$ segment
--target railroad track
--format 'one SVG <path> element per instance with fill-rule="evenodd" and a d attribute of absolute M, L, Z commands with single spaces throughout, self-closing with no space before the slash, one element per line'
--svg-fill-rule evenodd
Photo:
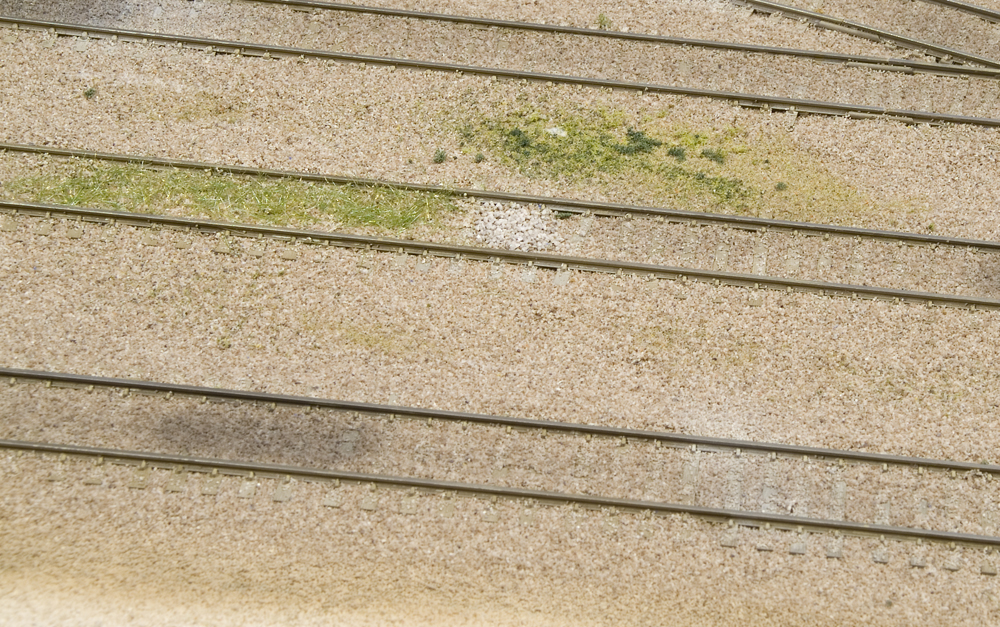
<path fill-rule="evenodd" d="M 57 388 L 107 388 L 116 392 L 108 398 L 123 403 L 130 394 L 138 398 L 150 394 L 180 402 L 187 398 L 226 403 L 246 403 L 271 412 L 276 405 L 320 412 L 354 412 L 366 415 L 369 422 L 390 422 L 409 417 L 416 433 L 449 429 L 456 443 L 469 436 L 468 427 L 491 429 L 501 440 L 526 439 L 519 451 L 533 448 L 544 438 L 572 437 L 575 444 L 563 443 L 563 448 L 604 449 L 647 465 L 646 480 L 654 467 L 675 469 L 666 458 L 681 456 L 688 460 L 670 481 L 688 484 L 692 459 L 696 483 L 699 471 L 707 477 L 711 463 L 723 466 L 755 456 L 765 465 L 792 464 L 779 472 L 826 475 L 853 467 L 872 467 L 874 482 L 897 473 L 909 473 L 928 485 L 950 484 L 960 472 L 987 494 L 997 485 L 988 479 L 1000 474 L 1000 466 L 683 435 L 679 434 L 350 402 L 88 376 L 5 369 L 0 374 L 12 382 L 44 383 L 47 387 L 38 391 L 47 395 Z M 650 516 L 685 514 L 727 524 L 731 529 L 723 532 L 720 543 L 730 547 L 736 527 L 775 529 L 806 535 L 813 533 L 830 534 L 826 548 L 830 557 L 841 557 L 843 535 L 944 544 L 982 549 L 1000 549 L 999 537 L 957 531 L 846 520 L 842 516 L 830 519 L 741 508 L 745 501 L 724 501 L 722 506 L 675 502 L 660 498 L 630 498 L 611 482 L 602 488 L 603 477 L 596 477 L 588 490 L 529 489 L 499 481 L 458 482 L 439 478 L 304 467 L 282 463 L 260 463 L 224 460 L 213 457 L 129 451 L 98 447 L 0 440 L 0 448 L 57 456 L 60 463 L 81 459 L 138 466 L 134 487 L 146 487 L 151 471 L 167 471 L 174 485 L 182 485 L 189 473 L 212 476 L 217 490 L 220 477 L 315 481 L 411 490 L 443 496 L 514 499 L 528 505 L 562 505 Z M 91 483 L 100 483 L 87 466 L 70 469 L 64 464 L 52 478 L 76 475 Z M 379 446 L 376 457 L 406 457 L 390 445 Z M 843 481 L 833 487 L 842 510 L 846 499 Z M 517 464 L 519 453 L 506 451 L 504 461 Z M 737 491 L 751 491 L 737 476 Z M 66 389 L 54 393 L 78 393 Z M 321 420 L 329 431 L 331 422 Z M 404 448 L 414 445 L 408 439 Z"/>
<path fill-rule="evenodd" d="M 749 7 L 766 14 L 777 14 L 795 19 L 803 20 L 814 26 L 842 32 L 874 41 L 894 44 L 901 47 L 929 54 L 944 60 L 952 59 L 966 63 L 970 63 L 993 68 L 1000 68 L 1000 61 L 980 55 L 918 39 L 913 38 L 870 26 L 862 23 L 767 0 L 731 0 L 736 4 Z M 960 5 L 965 3 L 953 3 L 929 0 L 929 3 L 956 8 L 950 4 Z M 983 13 L 978 17 L 994 16 L 995 12 L 977 7 Z M 973 5 L 965 5 L 968 9 Z M 970 13 L 974 10 L 965 10 Z"/>
<path fill-rule="evenodd" d="M 50 204 L 0 201 L 0 213 L 28 216 L 43 219 L 31 232 L 46 236 L 54 232 L 50 219 L 67 220 L 66 236 L 71 239 L 81 238 L 84 232 L 77 227 L 85 224 L 120 225 L 223 236 L 227 238 L 271 239 L 288 243 L 294 246 L 281 254 L 284 259 L 294 260 L 300 257 L 296 245 L 327 246 L 394 254 L 402 261 L 408 256 L 415 256 L 427 263 L 437 257 L 460 263 L 466 261 L 527 266 L 531 270 L 553 271 L 555 285 L 565 284 L 573 271 L 630 275 L 650 279 L 666 279 L 763 290 L 807 293 L 856 299 L 980 310 L 1000 310 L 1000 300 L 966 295 L 945 294 L 733 272 L 659 265 L 646 263 L 435 243 L 342 233 L 233 223 L 170 216 L 142 214 Z M 240 249 L 220 240 L 213 250 L 221 254 L 240 254 Z M 8 216 L 0 226 L 0 231 L 15 232 L 21 228 L 18 222 Z M 147 244 L 158 245 L 164 243 L 153 237 Z"/>
<path fill-rule="evenodd" d="M 921 0 L 927 3 L 953 9 L 973 15 L 991 23 L 1000 23 L 1000 11 L 998 11 L 973 4 L 963 2 L 956 0 Z"/>
<path fill-rule="evenodd" d="M 798 265 L 808 265 L 802 250 L 818 246 L 810 255 L 815 256 L 816 274 L 858 279 L 861 266 L 871 271 L 866 255 L 887 254 L 899 268 L 924 266 L 938 268 L 953 265 L 948 277 L 973 276 L 983 271 L 977 267 L 982 255 L 1000 254 L 1000 243 L 983 240 L 741 216 L 687 211 L 664 208 L 480 190 L 464 189 L 311 173 L 274 170 L 154 157 L 127 155 L 41 146 L 0 143 L 0 150 L 21 153 L 96 160 L 160 168 L 171 168 L 245 176 L 309 181 L 318 183 L 394 189 L 505 203 L 545 206 L 562 215 L 588 215 L 606 218 L 636 218 L 640 221 L 608 225 L 605 230 L 626 228 L 658 234 L 650 237 L 664 247 L 673 245 L 683 267 L 702 265 L 720 270 L 736 268 L 740 262 L 735 256 L 720 268 L 720 255 L 729 256 L 726 232 L 736 232 L 741 239 L 754 238 L 750 258 L 742 265 L 763 276 L 768 266 L 767 257 L 780 259 L 787 256 L 783 273 L 794 275 Z M 853 249 L 843 267 L 832 259 L 844 242 Z M 41 216 L 41 210 L 0 204 L 0 211 L 23 212 Z M 858 254 L 866 241 L 877 249 Z M 692 249 L 694 238 L 702 242 L 697 255 Z M 679 234 L 673 227 L 688 226 L 687 233 Z M 864 281 L 876 285 L 879 280 Z"/>
<path fill-rule="evenodd" d="M 1000 464 L 966 462 L 751 441 L 594 425 L 520 418 L 309 397 L 185 385 L 169 383 L 0 367 L 0 381 L 6 379 L 9 384 L 35 382 L 50 387 L 91 391 L 95 388 L 117 388 L 126 394 L 131 392 L 160 395 L 167 398 L 188 397 L 196 399 L 257 404 L 266 407 L 286 406 L 316 411 L 328 410 L 462 423 L 470 423 L 516 429 L 526 429 L 631 442 L 641 441 L 688 449 L 738 451 L 796 459 L 805 457 L 842 464 L 847 462 L 885 467 L 892 466 L 922 468 L 951 473 L 969 472 L 1000 477 Z"/>
<path fill-rule="evenodd" d="M 47 146 L 6 143 L 0 142 L 0 151 L 102 161 L 159 168 L 166 168 L 275 179 L 287 179 L 329 184 L 381 188 L 447 195 L 458 198 L 543 205 L 557 211 L 579 215 L 588 214 L 600 217 L 620 217 L 625 216 L 655 218 L 700 225 L 718 225 L 736 229 L 808 234 L 823 237 L 857 238 L 918 246 L 948 246 L 1000 253 L 1000 242 L 947 236 L 785 220 L 728 214 L 722 214 L 637 205 L 466 188 L 456 188 L 309 172 L 280 170 L 150 156 L 132 155 Z"/>
<path fill-rule="evenodd" d="M 394 68 L 467 74 L 504 79 L 676 95 L 729 101 L 740 106 L 806 114 L 845 116 L 861 119 L 882 118 L 911 123 L 941 124 L 945 123 L 1000 127 L 1000 119 L 924 111 L 917 111 L 874 106 L 691 88 L 652 83 L 635 82 L 418 60 L 336 52 L 320 50 L 139 31 L 0 17 L 0 26 L 37 31 L 45 31 L 64 36 L 110 39 L 129 42 L 190 48 L 217 54 L 229 54 L 271 58 L 315 59 L 319 60 L 387 66 Z"/>
<path fill-rule="evenodd" d="M 413 20 L 428 21 L 521 31 L 569 35 L 671 46 L 678 46 L 792 57 L 893 72 L 918 73 L 955 77 L 966 76 L 996 80 L 1000 78 L 1000 64 L 996 68 L 961 66 L 949 64 L 798 49 L 720 41 L 685 38 L 638 32 L 627 32 L 478 17 L 474 16 L 434 13 L 383 7 L 324 2 L 315 0 L 245 0 L 251 2 L 303 9 L 342 12 Z"/>

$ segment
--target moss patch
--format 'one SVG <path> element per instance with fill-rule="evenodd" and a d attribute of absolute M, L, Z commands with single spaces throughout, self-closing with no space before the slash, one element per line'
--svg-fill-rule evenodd
<path fill-rule="evenodd" d="M 721 148 L 711 147 L 709 136 L 682 132 L 667 132 L 651 120 L 632 120 L 624 112 L 598 108 L 593 110 L 545 110 L 529 107 L 509 111 L 494 118 L 468 121 L 461 129 L 464 143 L 470 152 L 489 151 L 504 163 L 531 177 L 610 185 L 623 183 L 644 189 L 654 197 L 667 197 L 679 194 L 703 207 L 749 200 L 753 193 L 742 181 L 713 170 L 715 155 L 723 154 Z M 705 145 L 707 152 L 688 151 Z"/>
<path fill-rule="evenodd" d="M 237 222 L 283 226 L 303 226 L 331 220 L 350 227 L 370 226 L 393 231 L 434 220 L 457 207 L 449 198 L 432 194 L 276 179 L 231 176 L 183 170 L 161 170 L 103 162 L 75 161 L 48 167 L 45 173 L 7 181 L 3 188 L 13 199 L 130 211 L 200 217 Z"/>
<path fill-rule="evenodd" d="M 207 92 L 198 92 L 191 97 L 177 102 L 173 106 L 173 115 L 177 120 L 189 122 L 208 119 L 221 120 L 231 123 L 235 123 L 244 117 L 243 111 L 245 107 L 244 103 L 235 102 Z"/>

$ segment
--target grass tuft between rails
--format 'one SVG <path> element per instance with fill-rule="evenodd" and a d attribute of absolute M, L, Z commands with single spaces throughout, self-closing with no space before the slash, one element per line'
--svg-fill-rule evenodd
<path fill-rule="evenodd" d="M 269 179 L 180 170 L 152 169 L 140 166 L 82 161 L 52 163 L 41 173 L 5 181 L 3 188 L 12 199 L 148 213 L 175 215 L 265 225 L 303 227 L 320 223 L 336 222 L 339 227 L 373 227 L 387 231 L 399 231 L 421 223 L 432 223 L 442 216 L 458 209 L 449 197 L 432 194 L 384 189 L 317 183 L 286 179 Z"/>

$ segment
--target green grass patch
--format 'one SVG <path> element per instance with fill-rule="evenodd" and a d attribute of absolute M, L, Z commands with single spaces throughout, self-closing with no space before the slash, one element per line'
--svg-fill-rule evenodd
<path fill-rule="evenodd" d="M 624 144 L 616 144 L 611 147 L 622 155 L 633 155 L 643 153 L 650 153 L 656 148 L 662 145 L 663 142 L 646 136 L 644 132 L 631 129 L 626 132 L 627 140 Z"/>
<path fill-rule="evenodd" d="M 11 198 L 22 200 L 140 212 L 210 218 L 219 220 L 280 226 L 305 226 L 332 219 L 348 227 L 372 226 L 388 230 L 400 230 L 421 223 L 430 222 L 457 208 L 448 196 L 374 188 L 305 182 L 289 179 L 270 179 L 213 174 L 199 171 L 149 169 L 138 166 L 92 161 L 75 161 L 50 168 L 44 173 L 6 181 L 3 187 Z"/>
<path fill-rule="evenodd" d="M 488 113 L 473 108 L 456 123 L 449 119 L 459 133 L 463 152 L 471 156 L 479 153 L 528 177 L 616 192 L 627 188 L 630 201 L 698 211 L 722 212 L 793 220 L 887 227 L 927 210 L 927 202 L 918 198 L 878 201 L 857 189 L 848 179 L 829 170 L 821 159 L 780 131 L 750 132 L 706 118 L 701 127 L 671 118 L 670 108 L 631 111 L 544 98 L 531 102 L 524 98 L 514 103 L 496 103 Z"/>
<path fill-rule="evenodd" d="M 723 151 L 717 149 L 707 148 L 701 151 L 700 156 L 721 165 L 725 164 L 725 155 Z"/>
<path fill-rule="evenodd" d="M 667 150 L 667 154 L 681 162 L 686 161 L 686 148 L 683 146 L 672 146 Z"/>
<path fill-rule="evenodd" d="M 657 120 L 633 120 L 625 112 L 606 109 L 545 110 L 528 107 L 509 111 L 494 118 L 470 120 L 460 129 L 463 142 L 470 153 L 488 151 L 501 162 L 531 177 L 575 182 L 580 181 L 627 185 L 649 191 L 655 197 L 683 198 L 705 207 L 750 201 L 753 192 L 738 179 L 729 176 L 702 162 L 687 162 L 687 151 L 696 149 L 714 162 L 724 161 L 724 147 L 713 146 L 707 134 L 658 129 Z M 643 123 L 651 123 L 648 129 Z"/>

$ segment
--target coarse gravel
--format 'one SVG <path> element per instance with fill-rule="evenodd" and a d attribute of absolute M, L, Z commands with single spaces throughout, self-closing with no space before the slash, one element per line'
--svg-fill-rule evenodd
<path fill-rule="evenodd" d="M 488 223 L 480 216 L 494 213 L 495 202 L 474 204 L 465 220 L 472 223 L 469 236 L 434 235 L 463 244 L 482 245 L 508 249 L 541 250 L 592 258 L 612 259 L 679 267 L 705 269 L 941 293 L 1000 298 L 1000 260 L 995 252 L 977 252 L 964 247 L 901 246 L 897 243 L 839 237 L 804 236 L 788 232 L 758 231 L 674 223 L 652 219 L 573 217 L 541 221 L 528 228 L 523 218 L 498 225 L 496 220 Z M 506 212 L 526 212 L 530 210 L 512 202 Z"/>
<path fill-rule="evenodd" d="M 189 17 L 186 0 L 177 0 L 177 9 L 169 12 L 173 19 L 157 18 L 156 23 L 126 22 L 117 26 L 195 36 L 341 51 L 350 53 L 539 72 L 793 98 L 839 102 L 907 110 L 926 110 L 988 118 L 1000 118 L 1000 105 L 994 97 L 996 82 L 893 72 L 875 72 L 842 64 L 819 63 L 813 60 L 677 46 L 658 46 L 605 39 L 498 29 L 472 29 L 461 25 L 352 14 L 310 14 L 281 7 L 244 2 L 226 7 L 226 20 Z M 249 29 L 264 22 L 274 27 L 251 35 Z M 401 33 L 387 39 L 386 31 Z"/>
<path fill-rule="evenodd" d="M 268 243 L 261 259 L 246 255 L 247 241 L 231 240 L 234 256 L 212 253 L 217 239 L 162 232 L 162 246 L 142 246 L 142 230 L 86 226 L 83 240 L 69 241 L 60 222 L 52 235 L 2 232 L 0 242 L 0 362 L 4 365 L 457 409 L 980 461 L 994 455 L 996 318 L 993 314 L 776 294 L 752 295 L 737 289 L 579 275 L 559 289 L 545 272 L 438 261 L 418 269 L 413 259 L 322 249 L 302 250 L 299 261 L 280 260 L 281 245 Z M 295 485 L 291 503 L 274 503 L 267 485 L 251 503 L 238 499 L 231 481 L 216 498 L 201 496 L 195 479 L 183 495 L 164 494 L 165 473 L 155 473 L 149 489 L 128 490 L 131 469 L 99 469 L 104 486 L 85 486 L 77 479 L 49 482 L 49 462 L 3 456 L 0 610 L 13 624 L 106 623 L 165 625 L 209 619 L 225 624 L 389 624 L 660 624 L 667 615 L 677 624 L 988 624 L 997 622 L 997 578 L 979 575 L 979 565 L 996 558 L 959 550 L 960 571 L 942 568 L 956 551 L 845 538 L 843 560 L 824 558 L 828 538 L 809 538 L 807 556 L 791 556 L 789 535 L 738 529 L 738 549 L 719 548 L 720 528 L 689 520 L 653 520 L 542 508 L 522 524 L 522 504 L 499 504 L 499 523 L 484 523 L 482 503 L 458 500 L 449 519 L 438 502 L 425 501 L 418 516 L 402 515 L 392 495 L 380 495 L 376 513 L 360 509 L 372 492 L 345 487 L 340 509 L 322 507 L 328 488 Z M 539 179 L 488 158 L 478 165 L 459 145 L 460 114 L 544 103 L 625 110 L 631 123 L 662 112 L 696 129 L 742 128 L 749 142 L 786 141 L 871 199 L 871 212 L 824 216 L 834 221 L 997 239 L 997 133 L 977 128 L 912 128 L 888 122 L 772 116 L 706 101 L 630 95 L 359 67 L 227 58 L 149 47 L 48 39 L 43 35 L 4 32 L 0 136 L 15 141 L 547 194 L 659 204 L 663 197 L 598 181 Z M 614 27 L 773 43 L 780 32 L 803 47 L 874 49 L 876 45 L 712 2 L 587 5 L 576 3 L 492 3 L 477 10 L 591 24 L 602 11 Z M 931 523 L 971 487 L 961 478 L 923 507 L 892 496 L 915 486 L 911 476 L 893 475 L 879 492 L 844 504 L 845 515 Z M 706 461 L 704 498 L 724 492 L 748 505 L 753 496 L 729 489 L 756 462 L 712 472 Z M 133 3 L 58 4 L 97 19 L 131 19 Z M 845 491 L 864 493 L 871 479 L 844 475 Z M 996 529 L 996 507 L 984 506 L 978 524 Z M 929 94 L 932 107 L 952 107 L 950 95 Z M 477 9 L 460 3 L 434 3 L 430 10 Z M 454 158 L 434 166 L 430 157 L 441 148 Z M 792 506 L 789 499 L 769 498 L 760 507 Z M 188 11 L 208 11 L 215 3 L 193 2 Z M 927 568 L 910 568 L 912 557 L 926 557 Z"/>
<path fill-rule="evenodd" d="M 383 0 L 364 3 L 369 5 L 428 12 L 554 24 L 597 29 L 599 16 L 604 15 L 605 30 L 648 33 L 697 39 L 729 41 L 876 56 L 901 56 L 915 53 L 829 30 L 810 28 L 804 24 L 761 14 L 717 0 L 640 0 L 627 3 L 586 3 L 579 0 L 562 1 L 557 3 L 505 1 L 487 3 L 456 0 L 405 2 Z M 0 0 L 0 13 L 19 17 L 101 25 L 133 24 L 138 28 L 160 29 L 177 20 L 189 21 L 197 20 L 221 31 L 231 23 L 231 12 L 251 10 L 252 3 L 199 0 L 183 2 L 148 0 L 118 0 L 111 2 L 84 0 L 70 4 L 41 2 L 37 0 Z M 318 11 L 314 15 L 319 19 L 351 20 L 351 13 Z M 250 38 L 267 32 L 258 24 L 244 23 L 244 33 Z"/>

